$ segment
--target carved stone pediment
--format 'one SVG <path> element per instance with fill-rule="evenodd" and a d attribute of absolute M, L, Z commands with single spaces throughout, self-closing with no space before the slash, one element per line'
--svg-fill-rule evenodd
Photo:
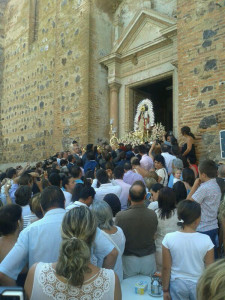
<path fill-rule="evenodd" d="M 174 19 L 158 13 L 153 10 L 149 10 L 138 12 L 124 31 L 120 38 L 116 41 L 115 45 L 111 53 L 117 53 L 122 55 L 127 54 L 131 54 L 149 46 L 159 43 L 168 39 L 169 34 L 176 32 L 176 19 Z"/>

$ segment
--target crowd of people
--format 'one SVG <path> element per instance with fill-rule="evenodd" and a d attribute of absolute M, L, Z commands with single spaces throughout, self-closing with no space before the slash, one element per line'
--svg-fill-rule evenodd
<path fill-rule="evenodd" d="M 88 143 L 84 152 L 74 140 L 70 150 L 60 152 L 46 160 L 30 166 L 10 168 L 0 174 L 1 188 L 0 201 L 0 286 L 23 286 L 28 299 L 97 299 L 122 299 L 121 284 L 124 279 L 140 274 L 150 276 L 157 272 L 161 273 L 163 294 L 164 300 L 206 300 L 224 299 L 225 291 L 225 271 L 224 267 L 225 235 L 225 164 L 217 165 L 213 160 L 197 160 L 195 152 L 195 137 L 187 125 L 180 130 L 186 142 L 181 147 L 172 133 L 168 133 L 163 141 L 157 141 L 136 146 L 120 144 L 115 148 L 106 143 L 98 147 Z"/>

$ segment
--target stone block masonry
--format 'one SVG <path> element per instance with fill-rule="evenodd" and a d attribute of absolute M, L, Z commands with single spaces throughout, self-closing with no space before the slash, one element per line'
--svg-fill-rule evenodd
<path fill-rule="evenodd" d="M 89 1 L 81 0 L 70 1 L 64 0 L 20 0 L 11 0 L 5 10 L 7 21 L 5 25 L 4 54 L 5 62 L 3 82 L 4 86 L 1 104 L 2 146 L 1 161 L 30 161 L 44 158 L 59 150 L 68 149 L 72 139 L 79 139 L 86 144 L 88 140 L 88 117 L 84 117 L 88 109 L 88 80 L 89 58 L 89 13 L 90 5 Z"/>
<path fill-rule="evenodd" d="M 225 80 L 225 14 L 225 1 L 213 1 L 209 0 L 201 1 L 189 0 L 187 6 L 187 1 L 183 0 L 178 0 L 178 59 L 179 103 L 179 127 L 186 125 L 190 126 L 196 135 L 197 141 L 197 151 L 198 157 L 208 157 L 213 159 L 220 160 L 219 137 L 219 131 L 225 128 L 225 85 L 223 84 Z"/>

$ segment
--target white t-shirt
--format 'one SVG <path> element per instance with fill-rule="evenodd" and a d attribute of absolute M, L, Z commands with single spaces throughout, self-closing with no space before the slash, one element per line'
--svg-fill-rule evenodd
<path fill-rule="evenodd" d="M 148 207 L 148 208 L 154 210 L 152 211 L 156 211 L 158 208 L 158 201 L 154 201 L 150 203 Z"/>
<path fill-rule="evenodd" d="M 66 202 L 65 200 L 65 208 L 69 205 L 71 204 L 72 194 L 66 191 L 63 191 L 65 198 Z"/>
<path fill-rule="evenodd" d="M 115 273 L 118 275 L 120 282 L 124 281 L 123 280 L 123 272 L 122 257 L 123 251 L 124 253 L 125 243 L 126 239 L 122 229 L 120 227 L 116 226 L 117 230 L 117 232 L 113 234 L 109 234 L 105 232 L 102 233 L 108 237 L 109 237 L 109 241 L 112 242 L 112 241 L 114 242 L 114 246 L 116 245 L 119 249 L 120 250 L 118 254 L 117 260 L 115 265 L 114 268 Z"/>
<path fill-rule="evenodd" d="M 156 170 L 157 175 L 162 178 L 160 182 L 160 184 L 161 184 L 165 187 L 167 186 L 168 182 L 168 176 L 167 172 L 165 168 L 161 168 L 161 169 Z"/>
<path fill-rule="evenodd" d="M 214 248 L 214 246 L 209 236 L 207 235 L 196 232 L 192 233 L 187 233 L 176 231 L 177 232 L 168 233 L 165 237 L 162 242 L 163 246 L 169 249 L 172 258 L 171 277 L 171 281 L 179 278 L 180 279 L 189 280 L 193 282 L 197 282 L 202 273 L 204 269 L 204 260 L 206 253 L 210 250 Z"/>

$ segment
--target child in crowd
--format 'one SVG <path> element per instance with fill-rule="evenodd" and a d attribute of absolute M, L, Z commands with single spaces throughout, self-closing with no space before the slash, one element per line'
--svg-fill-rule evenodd
<path fill-rule="evenodd" d="M 150 190 L 151 198 L 150 200 L 151 202 L 148 207 L 148 208 L 154 210 L 154 211 L 158 209 L 158 200 L 159 192 L 163 187 L 163 185 L 159 183 L 157 183 L 153 185 L 152 186 Z"/>
<path fill-rule="evenodd" d="M 182 170 L 178 168 L 174 168 L 173 171 L 173 175 L 174 177 L 173 181 L 173 185 L 177 182 L 181 180 Z"/>
<path fill-rule="evenodd" d="M 196 288 L 198 280 L 204 269 L 204 264 L 207 266 L 214 262 L 214 246 L 209 236 L 196 232 L 196 229 L 200 222 L 201 216 L 201 207 L 197 202 L 189 200 L 184 200 L 178 204 L 177 214 L 182 226 L 181 230 L 167 234 L 162 242 L 163 264 L 162 278 L 163 282 L 163 286 L 164 300 L 196 300 Z"/>

